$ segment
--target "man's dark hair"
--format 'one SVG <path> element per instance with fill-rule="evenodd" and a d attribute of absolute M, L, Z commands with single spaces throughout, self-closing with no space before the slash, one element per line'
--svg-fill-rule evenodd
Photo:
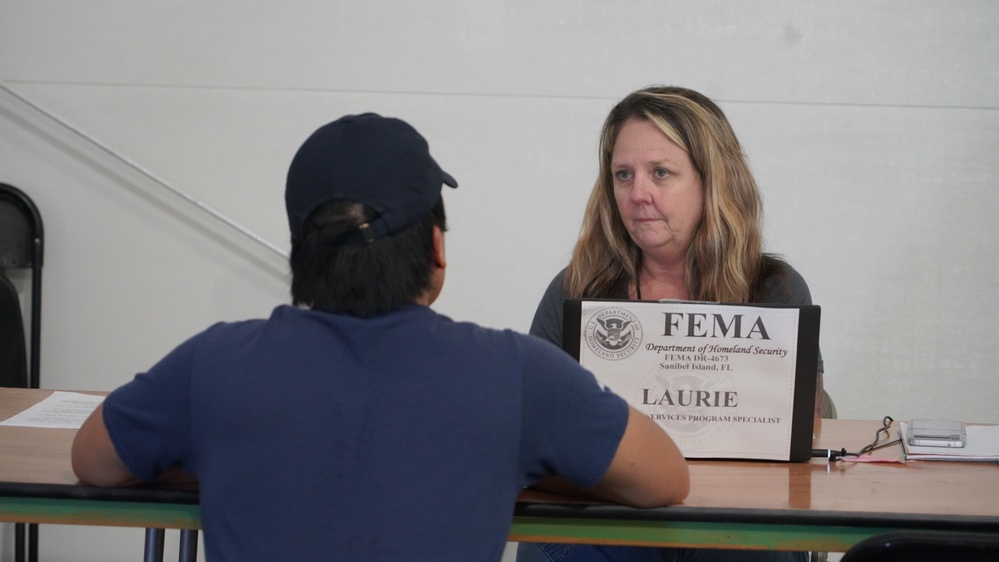
<path fill-rule="evenodd" d="M 429 289 L 433 255 L 433 226 L 446 232 L 446 217 L 443 202 L 441 198 L 432 211 L 397 234 L 376 239 L 370 243 L 359 241 L 343 242 L 363 224 L 374 219 L 378 214 L 364 204 L 347 201 L 335 201 L 324 204 L 311 213 L 303 224 L 301 240 L 292 240 L 290 264 L 292 272 L 291 292 L 293 304 L 307 306 L 315 310 L 345 314 L 366 318 L 390 311 L 411 303 Z"/>

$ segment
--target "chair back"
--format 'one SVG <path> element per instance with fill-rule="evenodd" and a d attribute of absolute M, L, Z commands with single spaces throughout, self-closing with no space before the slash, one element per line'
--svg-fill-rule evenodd
<path fill-rule="evenodd" d="M 20 190 L 8 184 L 0 183 L 0 287 L 0 370 L 0 386 L 39 387 L 40 330 L 41 312 L 41 274 L 43 262 L 43 227 L 41 217 L 32 200 Z M 19 295 L 5 272 L 12 268 L 31 269 L 31 329 L 30 346 L 26 346 L 23 318 Z M 30 361 L 25 359 L 25 347 L 30 348 Z M 27 375 L 20 374 L 27 368 Z"/>
<path fill-rule="evenodd" d="M 999 561 L 999 534 L 953 533 L 912 531 L 914 532 L 894 532 L 869 538 L 855 545 L 845 553 L 839 562 L 994 562 Z"/>
<path fill-rule="evenodd" d="M 28 384 L 28 372 L 26 356 L 26 348 L 20 302 L 15 286 L 0 272 L 0 387 L 26 388 Z"/>

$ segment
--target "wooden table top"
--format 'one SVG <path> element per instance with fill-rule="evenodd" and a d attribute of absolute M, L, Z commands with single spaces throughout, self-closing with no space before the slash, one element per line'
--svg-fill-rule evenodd
<path fill-rule="evenodd" d="M 828 462 L 823 458 L 801 463 L 695 460 L 690 461 L 691 493 L 683 503 L 665 509 L 670 515 L 656 514 L 657 510 L 630 510 L 643 513 L 643 517 L 695 517 L 702 510 L 744 514 L 748 519 L 762 511 L 786 515 L 790 513 L 917 516 L 935 518 L 985 518 L 999 527 L 999 463 L 922 461 L 887 463 Z M 75 430 L 0 426 L 0 495 L 9 495 L 11 487 L 37 485 L 54 489 L 90 489 L 99 496 L 101 490 L 80 484 L 71 469 L 69 453 Z M 824 420 L 816 429 L 815 447 L 857 451 L 872 440 L 881 420 Z M 0 419 L 6 419 L 45 398 L 52 391 L 2 388 L 0 392 Z M 602 505 L 533 491 L 524 491 L 520 504 Z M 898 461 L 902 455 L 900 445 L 894 445 L 874 453 L 879 457 Z"/>

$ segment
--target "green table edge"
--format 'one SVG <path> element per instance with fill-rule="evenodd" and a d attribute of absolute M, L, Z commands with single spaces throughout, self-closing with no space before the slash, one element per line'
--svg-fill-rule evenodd
<path fill-rule="evenodd" d="M 642 520 L 589 519 L 525 516 L 514 516 L 509 539 L 516 542 L 550 542 L 684 547 L 693 548 L 736 548 L 758 550 L 786 550 L 843 552 L 868 537 L 899 530 L 895 527 L 740 523 Z M 96 500 L 0 497 L 0 521 L 15 522 L 181 529 L 200 529 L 200 507 L 195 504 L 179 504 L 144 502 L 112 502 Z"/>
<path fill-rule="evenodd" d="M 21 497 L 1 497 L 0 502 L 0 520 L 9 522 L 142 527 L 153 528 L 200 529 L 200 507 L 195 504 L 178 504 L 143 502 L 113 502 L 94 500 L 75 500 Z"/>
<path fill-rule="evenodd" d="M 896 530 L 891 527 L 857 527 L 826 525 L 786 525 L 719 522 L 588 520 L 516 516 L 511 529 L 510 540 L 520 542 L 549 542 L 611 544 L 645 546 L 669 546 L 689 548 L 735 548 L 759 550 L 784 550 L 844 552 L 857 543 L 869 537 Z"/>

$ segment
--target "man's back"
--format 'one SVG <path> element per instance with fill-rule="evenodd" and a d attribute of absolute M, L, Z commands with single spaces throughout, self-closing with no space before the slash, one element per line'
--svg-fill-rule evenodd
<path fill-rule="evenodd" d="M 459 184 L 431 158 L 426 140 L 405 121 L 368 114 L 346 116 L 320 127 L 301 145 L 289 168 L 285 199 L 291 237 L 292 306 L 279 306 L 269 319 L 217 325 L 183 343 L 151 369 L 109 395 L 77 432 L 72 449 L 73 472 L 84 482 L 111 487 L 175 477 L 176 468 L 199 479 L 208 562 L 224 560 L 498 560 L 505 542 L 516 496 L 525 484 L 565 486 L 568 481 L 592 496 L 638 506 L 658 506 L 680 501 L 687 494 L 690 479 L 681 452 L 659 426 L 607 390 L 567 355 L 541 339 L 449 321 L 429 309 L 443 287 L 447 264 L 444 237 L 447 226 L 441 188 Z"/>
<path fill-rule="evenodd" d="M 108 397 L 104 419 L 124 461 L 136 475 L 150 479 L 175 462 L 201 482 L 206 548 L 210 560 L 290 559 L 401 560 L 496 560 L 501 556 L 517 491 L 554 467 L 585 485 L 596 485 L 613 456 L 628 416 L 621 399 L 598 389 L 586 372 L 546 344 L 523 336 L 453 322 L 419 305 L 368 320 L 286 307 L 278 307 L 269 320 L 217 325 L 179 347 L 146 375 Z"/>

